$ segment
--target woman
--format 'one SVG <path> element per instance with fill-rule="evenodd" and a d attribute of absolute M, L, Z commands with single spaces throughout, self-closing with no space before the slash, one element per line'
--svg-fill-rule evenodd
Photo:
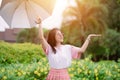
<path fill-rule="evenodd" d="M 92 37 L 99 36 L 101 35 L 91 34 L 89 35 L 84 43 L 81 48 L 70 45 L 66 45 L 68 44 L 64 45 L 62 44 L 63 40 L 63 35 L 59 29 L 55 28 L 50 31 L 48 37 L 48 38 L 47 42 L 43 35 L 43 32 L 41 26 L 40 27 L 41 21 L 39 17 L 36 22 L 39 26 L 39 35 L 41 42 L 43 48 L 48 59 L 50 67 L 50 70 L 46 80 L 70 80 L 70 79 L 67 69 L 71 64 L 71 60 L 74 59 L 80 58 L 81 54 L 84 53 L 88 45 L 91 38 Z"/>

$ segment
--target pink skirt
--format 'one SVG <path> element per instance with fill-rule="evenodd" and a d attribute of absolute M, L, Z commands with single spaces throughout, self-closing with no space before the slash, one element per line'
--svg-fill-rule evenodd
<path fill-rule="evenodd" d="M 67 69 L 50 69 L 50 71 L 49 72 L 46 80 L 70 80 L 70 79 Z"/>

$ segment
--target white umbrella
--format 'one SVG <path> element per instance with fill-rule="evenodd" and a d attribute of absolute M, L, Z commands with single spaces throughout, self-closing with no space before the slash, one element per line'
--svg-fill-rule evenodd
<path fill-rule="evenodd" d="M 1 16 L 3 17 L 11 28 L 29 28 L 35 26 L 35 22 L 34 22 L 37 16 L 39 15 L 41 19 L 42 20 L 43 20 L 49 16 L 50 16 L 51 13 L 55 3 L 55 0 L 46 0 L 48 1 L 44 0 L 3 0 L 0 11 Z"/>
<path fill-rule="evenodd" d="M 1 8 L 1 4 L 2 0 L 0 0 L 0 6 Z"/>
<path fill-rule="evenodd" d="M 8 25 L 4 20 L 0 15 L 0 32 L 6 31 L 5 30 L 5 29 L 10 27 Z"/>

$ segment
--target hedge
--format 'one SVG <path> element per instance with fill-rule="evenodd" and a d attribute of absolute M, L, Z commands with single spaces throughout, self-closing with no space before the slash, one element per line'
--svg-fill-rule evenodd
<path fill-rule="evenodd" d="M 5 63 L 3 64 L 7 63 L 5 64 L 18 63 L 27 63 L 39 61 L 40 58 L 45 56 L 41 47 L 41 45 L 38 45 L 30 43 L 8 43 L 1 41 L 0 42 L 0 64 Z"/>
<path fill-rule="evenodd" d="M 0 44 L 0 80 L 45 80 L 46 77 L 50 68 L 48 62 L 47 58 L 45 56 L 41 47 L 41 45 L 37 45 L 29 43 L 21 43 L 23 44 L 17 43 L 8 43 L 1 41 Z M 107 61 L 93 62 L 88 56 L 87 58 L 78 60 L 73 60 L 72 63 L 71 67 L 68 68 L 69 74 L 71 78 L 71 80 L 120 80 L 120 60 L 119 58 L 118 62 L 112 61 Z"/>

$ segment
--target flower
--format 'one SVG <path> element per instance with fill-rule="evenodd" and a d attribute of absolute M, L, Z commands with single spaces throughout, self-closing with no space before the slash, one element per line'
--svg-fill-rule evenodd
<path fill-rule="evenodd" d="M 78 73 L 82 72 L 82 71 L 79 67 L 78 69 Z"/>
<path fill-rule="evenodd" d="M 40 76 L 41 75 L 38 71 L 37 75 Z"/>
<path fill-rule="evenodd" d="M 88 73 L 91 74 L 91 71 L 89 69 Z"/>
<path fill-rule="evenodd" d="M 43 68 L 39 71 L 44 72 Z"/>
<path fill-rule="evenodd" d="M 70 74 L 70 77 L 73 77 L 74 75 L 75 74 Z"/>
<path fill-rule="evenodd" d="M 37 80 L 35 77 L 34 80 Z"/>
<path fill-rule="evenodd" d="M 1 72 L 5 72 L 5 68 L 2 68 Z"/>
<path fill-rule="evenodd" d="M 42 65 L 42 63 L 40 62 L 37 63 L 40 65 Z"/>
<path fill-rule="evenodd" d="M 97 73 L 99 71 L 96 69 L 95 68 L 94 73 Z"/>
<path fill-rule="evenodd" d="M 114 66 L 117 70 L 118 66 L 117 65 Z"/>
<path fill-rule="evenodd" d="M 85 61 L 89 61 L 89 58 L 85 58 Z"/>
<path fill-rule="evenodd" d="M 80 60 L 78 63 L 79 66 L 80 62 Z"/>
<path fill-rule="evenodd" d="M 3 76 L 3 80 L 6 80 L 7 78 L 7 76 Z"/>
<path fill-rule="evenodd" d="M 98 70 L 96 69 L 94 70 L 95 76 L 98 76 Z"/>
<path fill-rule="evenodd" d="M 37 74 L 39 72 L 35 71 L 34 70 L 34 74 Z"/>
<path fill-rule="evenodd" d="M 98 77 L 96 77 L 96 80 L 98 80 Z"/>
<path fill-rule="evenodd" d="M 20 72 L 18 72 L 17 75 L 20 76 L 23 74 Z"/>
<path fill-rule="evenodd" d="M 81 79 L 84 80 L 86 80 L 86 78 Z"/>

